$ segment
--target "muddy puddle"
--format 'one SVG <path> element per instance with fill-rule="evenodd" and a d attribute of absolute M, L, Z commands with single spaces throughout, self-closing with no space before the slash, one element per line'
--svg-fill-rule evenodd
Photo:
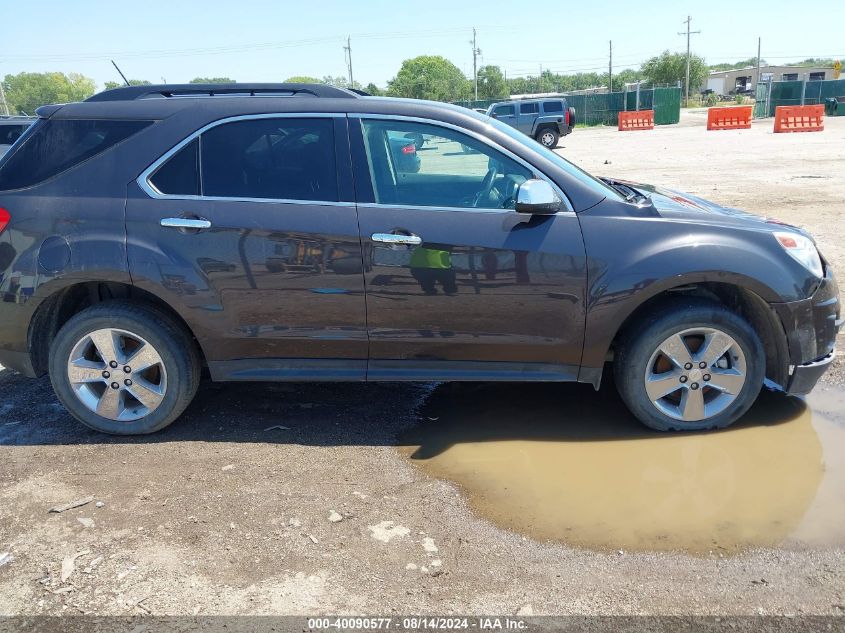
<path fill-rule="evenodd" d="M 734 553 L 752 547 L 845 545 L 845 391 L 819 390 L 806 401 L 766 392 L 743 419 L 727 430 L 690 434 L 660 434 L 641 427 L 627 412 L 611 387 L 596 394 L 586 387 L 573 385 L 455 385 L 438 386 L 420 412 L 420 424 L 401 437 L 400 450 L 412 463 L 434 477 L 452 481 L 461 487 L 473 511 L 498 525 L 541 541 L 556 541 L 597 550 L 655 551 L 682 550 L 697 554 Z"/>

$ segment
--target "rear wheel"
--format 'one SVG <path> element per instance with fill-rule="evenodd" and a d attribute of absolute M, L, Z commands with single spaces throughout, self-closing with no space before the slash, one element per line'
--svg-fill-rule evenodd
<path fill-rule="evenodd" d="M 551 149 L 557 146 L 559 138 L 558 132 L 553 128 L 545 128 L 538 131 L 536 136 L 536 140 L 546 147 Z"/>
<path fill-rule="evenodd" d="M 174 421 L 192 401 L 198 387 L 201 369 L 198 351 L 190 335 L 167 315 L 155 308 L 117 301 L 109 301 L 87 308 L 68 321 L 57 334 L 50 351 L 50 376 L 55 391 L 61 402 L 73 416 L 84 424 L 101 432 L 124 435 L 151 433 L 162 429 Z"/>
<path fill-rule="evenodd" d="M 728 427 L 747 411 L 758 396 L 764 376 L 764 354 L 761 340 L 745 320 L 716 303 L 696 298 L 688 298 L 665 304 L 661 315 L 647 319 L 627 333 L 619 348 L 614 361 L 614 370 L 617 387 L 623 399 L 633 414 L 646 425 L 657 430 L 697 430 Z"/>

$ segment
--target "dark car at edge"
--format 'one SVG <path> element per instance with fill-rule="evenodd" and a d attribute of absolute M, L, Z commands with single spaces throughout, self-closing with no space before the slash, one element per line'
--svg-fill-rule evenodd
<path fill-rule="evenodd" d="M 57 396 L 74 417 L 100 431 L 122 434 L 153 433 L 174 421 L 192 401 L 203 373 L 216 381 L 576 381 L 597 387 L 609 370 L 623 399 L 637 419 L 659 431 L 726 427 L 746 413 L 765 382 L 790 394 L 807 394 L 830 363 L 841 319 L 837 285 L 811 237 L 799 229 L 662 188 L 593 177 L 504 123 L 467 109 L 424 101 L 369 97 L 330 86 L 238 84 L 128 87 L 99 93 L 85 102 L 41 107 L 36 121 L 0 162 L 0 364 L 32 377 L 49 374 Z"/>

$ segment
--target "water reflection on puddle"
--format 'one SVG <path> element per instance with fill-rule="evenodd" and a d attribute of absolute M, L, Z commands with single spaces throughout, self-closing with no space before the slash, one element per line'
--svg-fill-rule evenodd
<path fill-rule="evenodd" d="M 605 387 L 598 395 L 587 387 L 572 385 L 477 385 L 455 384 L 438 387 L 420 413 L 420 424 L 400 438 L 400 451 L 430 475 L 458 483 L 475 512 L 495 523 L 537 539 L 602 550 L 683 550 L 696 553 L 733 552 L 758 545 L 845 545 L 845 392 L 821 391 L 804 401 L 766 392 L 738 424 L 723 431 L 688 434 L 661 434 L 643 428 L 629 415 L 613 390 Z"/>

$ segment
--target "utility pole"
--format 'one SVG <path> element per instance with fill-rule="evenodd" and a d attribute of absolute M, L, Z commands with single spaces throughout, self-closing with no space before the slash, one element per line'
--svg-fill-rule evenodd
<path fill-rule="evenodd" d="M 348 68 L 349 84 L 349 88 L 353 88 L 354 84 L 353 77 L 352 61 L 351 44 L 351 38 L 349 35 L 347 38 L 347 44 L 343 47 L 344 49 L 347 64 Z"/>
<path fill-rule="evenodd" d="M 612 94 L 612 39 L 609 43 L 609 73 L 608 92 Z"/>
<path fill-rule="evenodd" d="M 758 45 L 756 69 L 755 86 L 755 99 L 756 101 L 757 87 L 760 82 L 761 50 L 761 37 L 758 37 Z"/>
<path fill-rule="evenodd" d="M 678 35 L 686 35 L 687 43 L 686 79 L 685 82 L 685 107 L 688 107 L 689 101 L 689 84 L 690 62 L 690 36 L 693 34 L 700 34 L 702 31 L 690 31 L 691 19 L 691 15 L 683 22 L 686 23 L 687 28 L 685 33 L 683 32 L 678 33 Z"/>
<path fill-rule="evenodd" d="M 473 62 L 474 90 L 474 99 L 478 101 L 478 87 L 477 64 L 477 57 L 481 54 L 481 50 L 477 47 L 476 30 L 473 26 L 473 38 L 471 42 L 472 46 Z"/>

